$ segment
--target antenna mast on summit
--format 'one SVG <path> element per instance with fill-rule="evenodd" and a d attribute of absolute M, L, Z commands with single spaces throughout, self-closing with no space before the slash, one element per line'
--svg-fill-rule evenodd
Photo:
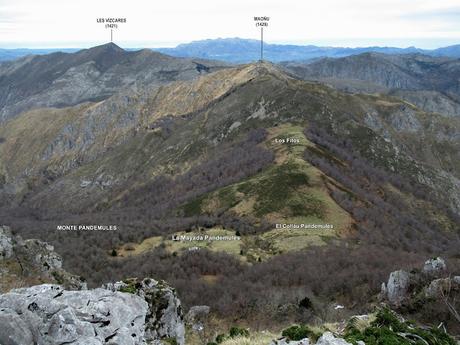
<path fill-rule="evenodd" d="M 261 17 L 254 17 L 254 19 L 256 27 L 260 27 L 260 61 L 263 61 L 264 55 L 264 27 L 268 27 L 268 23 L 271 17 L 265 16 Z"/>
<path fill-rule="evenodd" d="M 261 57 L 261 61 L 263 61 L 263 27 L 261 27 L 261 55 L 260 53 Z"/>

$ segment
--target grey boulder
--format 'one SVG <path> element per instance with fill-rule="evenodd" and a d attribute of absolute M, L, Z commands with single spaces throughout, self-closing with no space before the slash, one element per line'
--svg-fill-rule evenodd
<path fill-rule="evenodd" d="M 341 338 L 337 338 L 330 332 L 325 332 L 318 340 L 316 344 L 317 345 L 351 345 L 351 344 Z"/>
<path fill-rule="evenodd" d="M 69 344 L 73 345 L 108 344 L 131 345 L 144 344 L 144 321 L 148 311 L 148 305 L 143 299 L 135 295 L 101 289 L 77 291 L 67 291 L 57 285 L 46 284 L 27 288 L 17 289 L 0 296 L 0 345 L 30 345 L 35 344 L 46 345 Z"/>
<path fill-rule="evenodd" d="M 127 291 L 141 298 L 147 303 L 149 311 L 146 316 L 145 321 L 145 337 L 147 341 L 158 339 L 174 339 L 177 344 L 181 345 L 185 344 L 185 327 L 181 304 L 174 289 L 172 288 L 163 281 L 157 281 L 150 278 L 146 278 L 142 280 L 136 278 L 132 278 L 120 282 L 107 284 L 103 287 L 112 291 Z"/>
<path fill-rule="evenodd" d="M 202 306 L 192 306 L 189 310 L 189 311 L 186 315 L 185 319 L 188 324 L 192 324 L 199 321 L 203 321 L 209 314 L 210 312 L 210 307 L 205 305 L 200 305 Z"/>
<path fill-rule="evenodd" d="M 424 264 L 424 265 L 422 272 L 431 277 L 440 277 L 447 269 L 445 262 L 442 258 L 439 257 L 427 260 Z"/>
<path fill-rule="evenodd" d="M 269 344 L 272 345 L 310 345 L 310 340 L 307 338 L 297 341 L 289 341 L 289 340 L 285 338 L 280 338 L 282 339 L 274 340 Z"/>
<path fill-rule="evenodd" d="M 409 289 L 410 283 L 410 276 L 407 272 L 402 270 L 398 270 L 391 273 L 389 277 L 387 285 L 382 285 L 382 292 L 391 304 L 396 305 L 400 304 L 406 297 Z"/>

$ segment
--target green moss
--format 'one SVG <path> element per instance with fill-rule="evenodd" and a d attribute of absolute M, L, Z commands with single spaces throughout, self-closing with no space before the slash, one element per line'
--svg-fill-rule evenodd
<path fill-rule="evenodd" d="M 135 294 L 137 293 L 138 286 L 138 283 L 136 279 L 127 279 L 123 281 L 123 282 L 127 285 L 119 289 L 120 292 Z"/>
<path fill-rule="evenodd" d="M 52 271 L 51 275 L 52 275 L 55 280 L 57 284 L 64 284 L 64 278 L 62 274 L 57 271 Z"/>
<path fill-rule="evenodd" d="M 161 340 L 167 343 L 167 344 L 174 345 L 178 345 L 177 340 L 174 338 L 165 338 Z"/>
<path fill-rule="evenodd" d="M 121 292 L 135 294 L 137 291 L 135 287 L 130 285 L 123 287 L 118 290 Z"/>

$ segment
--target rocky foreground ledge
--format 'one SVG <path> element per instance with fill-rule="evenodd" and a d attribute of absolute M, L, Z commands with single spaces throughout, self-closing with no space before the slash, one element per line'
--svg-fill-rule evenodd
<path fill-rule="evenodd" d="M 185 345 L 185 324 L 182 307 L 174 289 L 164 282 L 148 278 L 141 280 L 135 278 L 113 283 L 106 284 L 99 288 L 88 290 L 83 280 L 66 272 L 62 267 L 62 261 L 52 246 L 38 240 L 25 240 L 12 234 L 9 228 L 0 226 L 0 292 L 9 291 L 0 295 L 0 345 Z M 405 320 L 391 309 L 407 311 L 426 305 L 446 302 L 446 296 L 456 299 L 460 296 L 460 276 L 450 276 L 443 258 L 433 258 L 426 261 L 423 268 L 406 271 L 400 270 L 391 273 L 387 283 L 382 285 L 380 308 L 370 314 L 355 316 L 335 329 L 323 328 L 319 330 L 305 325 L 294 325 L 282 331 L 281 337 L 263 345 L 394 345 L 458 345 L 457 341 L 447 334 L 446 328 L 418 326 Z M 252 337 L 248 330 L 233 327 L 228 334 L 220 334 L 207 345 L 234 345 L 261 344 L 260 340 Z M 194 306 L 186 316 L 187 325 L 199 333 L 203 328 L 202 318 L 209 314 L 209 306 Z"/>
<path fill-rule="evenodd" d="M 147 278 L 142 280 L 130 279 L 121 282 L 106 284 L 100 288 L 88 290 L 82 278 L 70 274 L 62 268 L 62 260 L 51 245 L 38 240 L 24 240 L 18 236 L 14 236 L 8 227 L 0 226 L 0 292 L 9 291 L 0 295 L 0 345 L 104 345 L 153 345 L 170 344 L 183 345 L 185 341 L 185 329 L 181 304 L 174 289 L 162 281 Z"/>
<path fill-rule="evenodd" d="M 150 279 L 140 281 L 133 279 L 90 290 L 69 291 L 58 285 L 44 284 L 26 288 L 15 289 L 0 296 L 0 345 L 30 345 L 34 344 L 47 345 L 63 344 L 74 345 L 100 345 L 104 344 L 121 345 L 176 344 L 181 345 L 185 344 L 184 335 L 185 331 L 180 302 L 173 289 L 161 282 Z"/>

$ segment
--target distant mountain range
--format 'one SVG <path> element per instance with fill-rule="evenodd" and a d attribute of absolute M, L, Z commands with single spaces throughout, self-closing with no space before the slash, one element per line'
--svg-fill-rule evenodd
<path fill-rule="evenodd" d="M 309 60 L 324 57 L 333 57 L 337 58 L 360 54 L 368 52 L 375 52 L 389 54 L 408 54 L 419 53 L 432 56 L 460 57 L 460 45 L 456 45 L 432 50 L 426 50 L 413 47 L 406 48 L 386 47 L 368 47 L 356 48 L 334 47 L 322 47 L 311 45 L 294 45 L 272 44 L 264 44 L 264 59 L 274 62 L 288 61 Z M 196 41 L 186 44 L 181 44 L 174 48 L 162 48 L 154 50 L 170 55 L 181 57 L 197 57 L 209 59 L 216 59 L 231 62 L 246 62 L 257 61 L 260 57 L 260 40 L 233 38 L 227 38 L 225 39 L 212 39 Z"/>
<path fill-rule="evenodd" d="M 42 55 L 49 54 L 55 52 L 65 52 L 69 53 L 78 51 L 78 48 L 61 48 L 63 49 L 58 48 L 52 49 L 53 48 L 47 49 L 30 49 L 26 48 L 8 49 L 4 49 L 0 48 L 0 61 L 7 61 L 16 59 L 24 56 L 31 55 Z"/>
<path fill-rule="evenodd" d="M 418 53 L 433 56 L 440 56 L 460 58 L 460 44 L 431 50 L 422 49 L 414 47 L 403 48 L 391 47 L 361 47 L 357 48 L 337 47 L 323 47 L 312 45 L 302 45 L 270 44 L 266 43 L 264 46 L 264 58 L 269 61 L 274 62 L 308 60 L 325 57 L 330 57 L 337 58 L 369 52 L 375 52 L 389 54 L 409 54 Z M 154 48 L 153 50 L 176 57 L 187 57 L 222 60 L 227 62 L 240 63 L 256 61 L 260 58 L 260 41 L 252 39 L 230 38 L 211 39 L 201 40 L 179 45 L 173 48 Z M 0 61 L 6 61 L 15 59 L 22 56 L 34 54 L 39 55 L 58 51 L 63 52 L 74 52 L 79 49 L 66 48 L 68 49 L 0 49 Z"/>

